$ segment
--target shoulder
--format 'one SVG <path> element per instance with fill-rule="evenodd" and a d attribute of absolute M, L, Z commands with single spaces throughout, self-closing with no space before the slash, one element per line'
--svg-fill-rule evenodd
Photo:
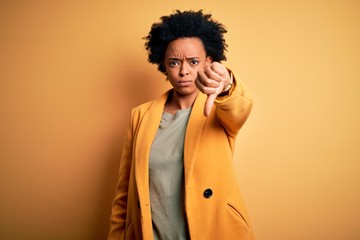
<path fill-rule="evenodd" d="M 151 101 L 146 102 L 139 105 L 133 108 L 131 114 L 131 119 L 134 125 L 137 121 L 138 123 L 149 110 L 153 104 L 154 104 L 155 100 L 151 100 Z"/>
<path fill-rule="evenodd" d="M 133 108 L 133 112 L 138 112 L 140 113 L 145 111 L 149 109 L 154 102 L 156 100 L 152 100 L 147 102 L 146 102 L 139 105 Z"/>
<path fill-rule="evenodd" d="M 156 111 L 163 110 L 164 105 L 171 90 L 167 91 L 158 97 L 153 100 L 143 103 L 133 108 L 132 113 L 132 118 L 140 118 L 150 111 Z"/>

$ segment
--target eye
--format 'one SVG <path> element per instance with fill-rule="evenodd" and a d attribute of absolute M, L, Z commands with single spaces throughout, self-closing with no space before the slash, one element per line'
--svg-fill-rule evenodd
<path fill-rule="evenodd" d="M 194 65 L 198 65 L 199 64 L 199 60 L 194 59 L 190 61 L 190 64 Z"/>
<path fill-rule="evenodd" d="M 179 65 L 179 62 L 177 61 L 170 61 L 169 64 L 170 67 L 173 67 Z"/>

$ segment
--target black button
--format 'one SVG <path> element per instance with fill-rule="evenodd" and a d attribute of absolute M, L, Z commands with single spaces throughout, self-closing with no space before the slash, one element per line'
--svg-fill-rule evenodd
<path fill-rule="evenodd" d="M 210 189 L 206 189 L 203 194 L 205 198 L 209 198 L 213 195 L 213 191 Z"/>

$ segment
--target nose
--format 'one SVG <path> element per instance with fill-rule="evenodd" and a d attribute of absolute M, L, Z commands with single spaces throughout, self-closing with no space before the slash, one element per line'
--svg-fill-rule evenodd
<path fill-rule="evenodd" d="M 185 60 L 181 65 L 181 66 L 179 74 L 181 77 L 188 75 L 189 75 L 189 67 L 187 62 Z"/>

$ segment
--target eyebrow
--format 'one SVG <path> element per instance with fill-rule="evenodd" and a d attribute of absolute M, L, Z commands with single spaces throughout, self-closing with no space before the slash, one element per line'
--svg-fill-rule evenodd
<path fill-rule="evenodd" d="M 183 58 L 171 57 L 167 59 L 170 60 L 181 60 L 179 61 L 183 60 Z M 199 59 L 199 57 L 187 57 L 189 58 L 185 57 L 186 60 L 190 60 Z"/>

